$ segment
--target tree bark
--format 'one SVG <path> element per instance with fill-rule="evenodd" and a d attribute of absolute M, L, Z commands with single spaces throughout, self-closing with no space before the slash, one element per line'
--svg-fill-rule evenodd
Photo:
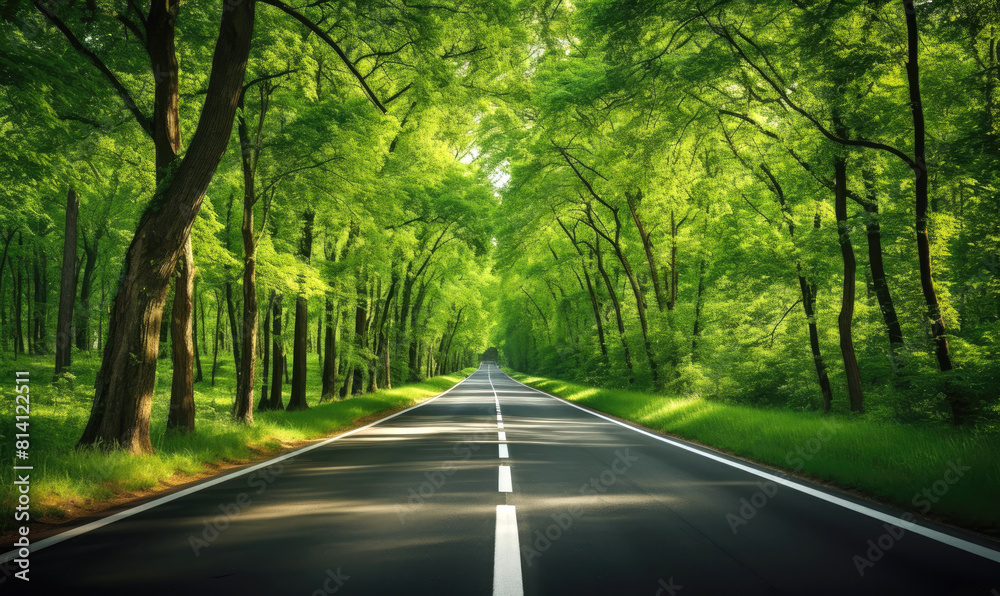
<path fill-rule="evenodd" d="M 92 337 L 90 329 L 91 312 L 91 300 L 93 293 L 93 286 L 94 272 L 97 264 L 98 250 L 101 234 L 96 232 L 92 241 L 88 240 L 86 233 L 83 233 L 83 239 L 84 261 L 80 289 L 80 306 L 76 314 L 76 341 L 77 349 L 83 351 L 90 351 L 92 347 Z"/>
<path fill-rule="evenodd" d="M 308 304 L 306 297 L 301 295 L 296 299 L 295 322 L 293 348 L 292 388 L 287 410 L 291 411 L 308 409 L 306 398 L 307 370 Z M 303 213 L 303 227 L 299 250 L 299 255 L 307 264 L 311 258 L 315 212 L 308 210 Z"/>
<path fill-rule="evenodd" d="M 846 205 L 847 198 L 846 179 L 846 163 L 844 157 L 838 157 L 835 161 L 835 209 L 839 242 L 841 248 L 844 267 L 843 289 L 841 311 L 838 318 L 840 344 L 847 380 L 850 408 L 852 412 L 863 412 L 863 392 L 858 365 L 853 343 L 852 324 L 855 302 L 856 262 L 848 227 Z"/>
<path fill-rule="evenodd" d="M 931 325 L 931 334 L 934 340 L 936 357 L 941 371 L 946 372 L 952 369 L 952 365 L 946 327 L 938 301 L 933 280 L 929 238 L 927 229 L 928 219 L 928 169 L 925 144 L 926 129 L 919 80 L 919 43 L 915 9 L 913 0 L 902 0 L 904 8 L 907 32 L 907 54 L 906 69 L 909 95 L 913 124 L 914 152 L 913 167 L 915 182 L 916 208 L 915 226 L 921 286 L 927 309 L 927 316 Z"/>
<path fill-rule="evenodd" d="M 244 189 L 241 235 L 244 252 L 244 265 L 242 287 L 243 294 L 242 347 L 238 364 L 237 389 L 232 412 L 234 420 L 252 425 L 256 374 L 257 350 L 259 317 L 256 278 L 257 245 L 255 235 L 254 210 L 257 200 L 255 189 L 256 171 L 263 128 L 269 101 L 269 92 L 261 86 L 258 119 L 255 138 L 251 139 L 244 112 L 246 88 L 240 96 L 237 127 L 241 150 L 241 161 Z"/>
<path fill-rule="evenodd" d="M 274 304 L 275 291 L 272 289 L 265 313 L 265 319 L 263 323 L 263 330 L 264 334 L 263 345 L 262 379 L 259 403 L 257 407 L 257 411 L 266 411 L 270 409 L 269 392 L 271 343 L 270 342 L 271 316 Z"/>
<path fill-rule="evenodd" d="M 593 247 L 591 247 L 596 258 L 596 266 L 603 280 L 611 301 L 615 313 L 617 326 L 620 340 L 623 350 L 624 360 L 629 372 L 628 384 L 634 383 L 633 366 L 627 340 L 622 316 L 620 303 L 613 284 L 604 266 L 602 252 L 600 244 L 600 236 L 595 233 L 595 242 Z"/>
<path fill-rule="evenodd" d="M 242 372 L 241 343 L 241 335 L 237 319 L 236 306 L 233 296 L 233 286 L 232 282 L 226 281 L 224 286 L 226 303 L 226 310 L 230 333 L 229 342 L 234 360 L 234 369 L 238 388 L 240 385 L 240 380 Z"/>
<path fill-rule="evenodd" d="M 193 281 L 196 273 L 193 261 L 193 253 L 190 235 L 185 243 L 183 258 L 178 259 L 178 276 L 175 287 L 171 327 L 173 364 L 170 404 L 167 422 L 167 430 L 173 429 L 185 433 L 193 432 L 195 427 L 194 380 L 192 355 L 194 351 L 192 322 L 193 302 Z"/>
<path fill-rule="evenodd" d="M 33 269 L 34 293 L 33 291 L 34 305 L 32 324 L 32 343 L 31 350 L 33 354 L 48 354 L 48 349 L 46 339 L 46 334 L 48 310 L 48 293 L 47 254 L 44 248 L 37 248 L 34 250 Z"/>
<path fill-rule="evenodd" d="M 323 357 L 322 390 L 321 403 L 335 398 L 337 381 L 336 372 L 337 355 L 336 350 L 336 325 L 334 321 L 334 314 L 335 308 L 332 298 L 326 296 L 324 315 L 326 320 L 324 342 Z"/>
<path fill-rule="evenodd" d="M 12 258 L 12 267 L 13 287 L 14 295 L 13 299 L 14 339 L 13 344 L 15 361 L 19 354 L 25 354 L 23 319 L 23 301 L 24 297 L 23 268 L 21 263 L 14 263 Z M 21 253 L 23 256 L 23 234 L 18 232 L 18 245 Z"/>
<path fill-rule="evenodd" d="M 662 313 L 666 305 L 671 304 L 665 300 L 663 291 L 657 269 L 657 264 L 654 253 L 654 248 L 649 234 L 646 230 L 637 211 L 637 207 L 641 203 L 642 197 L 642 193 L 640 189 L 634 197 L 628 192 L 625 194 L 630 213 L 639 233 L 642 242 L 650 272 L 651 279 L 653 283 L 658 310 Z M 671 222 L 673 225 L 673 211 L 671 211 Z"/>
<path fill-rule="evenodd" d="M 193 353 L 195 365 L 195 382 L 203 382 L 203 372 L 200 354 L 198 335 L 198 316 L 201 315 L 202 321 L 201 323 L 204 327 L 204 316 L 201 311 L 203 306 L 198 297 L 197 286 L 197 278 L 194 279 L 192 293 L 192 312 L 191 316 Z"/>
<path fill-rule="evenodd" d="M 892 361 L 894 367 L 898 367 L 900 354 L 904 346 L 904 339 L 892 296 L 888 284 L 883 258 L 883 253 L 879 215 L 879 205 L 874 186 L 869 179 L 869 172 L 865 171 L 865 180 L 867 188 L 867 200 L 861 203 L 867 214 L 866 222 L 868 258 L 872 284 L 886 328 L 889 342 Z"/>
<path fill-rule="evenodd" d="M 270 394 L 270 410 L 280 410 L 284 409 L 282 401 L 282 376 L 284 368 L 284 351 L 282 339 L 282 305 L 283 297 L 279 294 L 273 302 L 272 317 L 272 349 L 273 353 L 272 364 L 272 373 Z"/>
<path fill-rule="evenodd" d="M 676 306 L 678 295 L 679 278 L 678 257 L 678 246 L 677 237 L 680 224 L 676 223 L 674 211 L 671 209 L 671 248 L 670 267 L 671 271 L 669 300 L 667 305 L 669 310 L 673 311 Z"/>
<path fill-rule="evenodd" d="M 71 187 L 68 193 L 65 222 L 65 229 L 57 323 L 55 366 L 55 377 L 71 365 L 73 342 L 73 309 L 76 291 L 77 231 L 77 222 L 79 211 L 79 201 L 75 190 Z"/>
<path fill-rule="evenodd" d="M 149 453 L 153 451 L 149 436 L 149 420 L 156 368 L 157 334 L 170 279 L 216 168 L 229 142 L 237 100 L 241 89 L 253 30 L 255 1 L 231 3 L 223 10 L 218 41 L 214 52 L 208 90 L 197 128 L 188 151 L 159 190 L 141 217 L 134 237 L 126 253 L 121 284 L 116 293 L 102 365 L 97 377 L 95 397 L 89 421 L 77 446 L 84 447 L 120 448 L 135 453 Z"/>
<path fill-rule="evenodd" d="M 214 387 L 216 374 L 218 367 L 218 355 L 221 333 L 221 317 L 222 307 L 217 290 L 214 293 L 216 300 L 216 319 L 213 336 L 213 361 L 211 375 L 211 386 Z"/>
<path fill-rule="evenodd" d="M 692 335 L 692 343 L 691 348 L 692 362 L 697 361 L 697 353 L 698 343 L 701 337 L 701 317 L 703 305 L 705 269 L 706 260 L 702 258 L 699 264 L 699 275 L 695 301 L 694 320 Z"/>

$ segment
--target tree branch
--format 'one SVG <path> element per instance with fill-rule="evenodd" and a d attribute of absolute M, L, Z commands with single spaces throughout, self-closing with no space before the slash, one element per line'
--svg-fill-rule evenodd
<path fill-rule="evenodd" d="M 84 46 L 76 36 L 62 20 L 41 0 L 34 0 L 34 5 L 56 28 L 60 30 L 69 42 L 77 51 L 88 59 L 105 77 L 119 95 L 144 131 L 152 138 L 153 134 L 153 124 L 152 119 L 146 116 L 140 109 L 120 80 L 116 76 L 96 54 Z"/>
<path fill-rule="evenodd" d="M 381 103 L 358 70 L 338 44 L 325 32 L 309 19 L 302 15 L 280 0 L 260 0 L 265 4 L 273 6 L 299 21 L 318 36 L 331 47 L 332 47 L 360 84 L 369 100 L 383 113 L 388 112 L 382 103 Z"/>

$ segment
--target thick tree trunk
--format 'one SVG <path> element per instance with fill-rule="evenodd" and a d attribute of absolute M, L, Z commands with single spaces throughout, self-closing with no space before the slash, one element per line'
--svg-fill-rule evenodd
<path fill-rule="evenodd" d="M 242 85 L 253 30 L 255 1 L 248 0 L 230 5 L 223 11 L 218 42 L 214 53 L 209 85 L 200 120 L 191 145 L 167 184 L 155 196 L 141 218 L 124 260 L 122 282 L 116 293 L 102 365 L 97 377 L 95 397 L 90 418 L 78 445 L 84 447 L 120 448 L 135 453 L 153 452 L 149 436 L 149 419 L 155 378 L 158 331 L 170 278 L 216 168 L 229 143 L 236 104 Z"/>
<path fill-rule="evenodd" d="M 170 406 L 167 421 L 167 430 L 173 429 L 184 433 L 193 432 L 195 427 L 194 380 L 192 355 L 194 351 L 192 322 L 194 277 L 196 272 L 194 267 L 192 245 L 190 235 L 185 243 L 183 256 L 178 260 L 178 276 L 175 286 L 171 327 L 173 364 Z"/>
<path fill-rule="evenodd" d="M 282 401 L 282 376 L 284 368 L 284 351 L 282 339 L 282 305 L 283 297 L 279 295 L 274 300 L 272 310 L 272 350 L 273 354 L 272 361 L 272 373 L 270 394 L 270 410 L 280 410 L 284 408 Z"/>
<path fill-rule="evenodd" d="M 57 320 L 55 365 L 55 375 L 57 376 L 71 365 L 73 341 L 73 310 L 76 288 L 77 223 L 79 211 L 79 200 L 74 189 L 70 188 L 68 193 L 65 222 L 64 249 L 63 251 L 60 290 Z"/>
<path fill-rule="evenodd" d="M 852 332 L 852 324 L 855 302 L 856 262 L 848 228 L 846 204 L 847 199 L 846 176 L 846 162 L 842 156 L 835 160 L 835 209 L 838 235 L 844 266 L 844 275 L 841 311 L 838 318 L 841 350 L 847 379 L 850 408 L 852 412 L 863 412 L 863 392 L 858 365 L 854 348 Z"/>
<path fill-rule="evenodd" d="M 308 305 L 307 300 L 304 296 L 298 296 L 296 302 L 294 335 L 293 340 L 293 355 L 292 388 L 287 410 L 291 411 L 307 409 L 308 405 L 306 400 L 307 366 Z M 310 262 L 313 239 L 313 229 L 315 214 L 312 210 L 308 210 L 303 213 L 303 227 L 299 250 L 299 255 L 306 263 Z"/>

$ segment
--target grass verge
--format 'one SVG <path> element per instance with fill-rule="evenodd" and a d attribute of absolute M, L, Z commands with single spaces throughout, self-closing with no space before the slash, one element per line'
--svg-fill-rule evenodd
<path fill-rule="evenodd" d="M 230 414 L 235 387 L 232 361 L 219 367 L 214 386 L 209 380 L 195 384 L 196 431 L 189 435 L 168 434 L 165 427 L 171 379 L 169 359 L 160 360 L 152 413 L 151 436 L 157 453 L 147 456 L 74 450 L 89 415 L 93 383 L 99 359 L 82 357 L 72 366 L 76 379 L 53 383 L 51 358 L 20 358 L 16 363 L 4 362 L 2 378 L 12 380 L 0 389 L 0 526 L 0 533 L 22 523 L 14 521 L 15 501 L 12 465 L 32 465 L 34 469 L 30 474 L 31 522 L 59 523 L 217 473 L 231 467 L 265 459 L 284 450 L 370 422 L 433 397 L 461 381 L 473 369 L 319 405 L 319 363 L 311 361 L 307 397 L 310 409 L 296 412 L 254 412 L 255 423 L 249 426 L 232 422 Z M 14 394 L 13 389 L 14 370 L 29 371 L 31 403 L 29 460 L 15 460 Z M 286 384 L 283 400 L 287 402 L 289 388 Z"/>
<path fill-rule="evenodd" d="M 528 385 L 576 403 L 652 429 L 691 440 L 737 456 L 865 496 L 942 521 L 1000 538 L 1000 434 L 943 427 L 923 427 L 867 421 L 863 419 L 723 404 L 696 397 L 675 397 L 621 390 L 596 388 L 508 371 L 512 377 Z M 965 471 L 957 479 L 952 464 Z"/>

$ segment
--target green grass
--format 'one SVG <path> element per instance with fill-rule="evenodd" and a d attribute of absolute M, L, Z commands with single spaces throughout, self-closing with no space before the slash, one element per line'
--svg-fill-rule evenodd
<path fill-rule="evenodd" d="M 21 358 L 15 363 L 7 359 L 0 368 L 0 462 L 0 531 L 15 526 L 12 468 L 14 441 L 14 370 L 29 370 L 31 383 L 30 458 L 26 463 L 35 467 L 31 474 L 31 520 L 65 518 L 101 508 L 109 500 L 118 501 L 187 481 L 226 465 L 258 460 L 298 442 L 327 436 L 354 425 L 357 419 L 412 405 L 438 394 L 457 383 L 475 369 L 317 406 L 320 394 L 319 367 L 315 354 L 310 354 L 307 399 L 310 409 L 297 412 L 254 412 L 255 425 L 240 425 L 229 419 L 235 388 L 234 366 L 231 355 L 221 353 L 215 388 L 209 381 L 195 384 L 196 431 L 186 436 L 166 433 L 165 425 L 170 391 L 170 359 L 160 360 L 152 412 L 151 436 L 156 452 L 152 457 L 73 450 L 88 417 L 99 358 L 95 355 L 79 355 L 70 370 L 76 377 L 71 386 L 52 383 L 52 358 Z M 283 401 L 287 404 L 290 385 L 284 385 Z"/>
<path fill-rule="evenodd" d="M 921 427 L 818 414 L 724 404 L 697 397 L 675 397 L 613 389 L 600 389 L 508 371 L 516 380 L 568 400 L 653 429 L 689 439 L 747 459 L 867 495 L 917 513 L 930 506 L 926 515 L 995 535 L 1000 534 L 1000 433 L 960 430 L 949 427 Z M 953 485 L 942 484 L 950 462 L 970 467 Z M 936 482 L 939 490 L 949 487 L 935 504 L 920 494 L 926 489 L 933 491 Z"/>

